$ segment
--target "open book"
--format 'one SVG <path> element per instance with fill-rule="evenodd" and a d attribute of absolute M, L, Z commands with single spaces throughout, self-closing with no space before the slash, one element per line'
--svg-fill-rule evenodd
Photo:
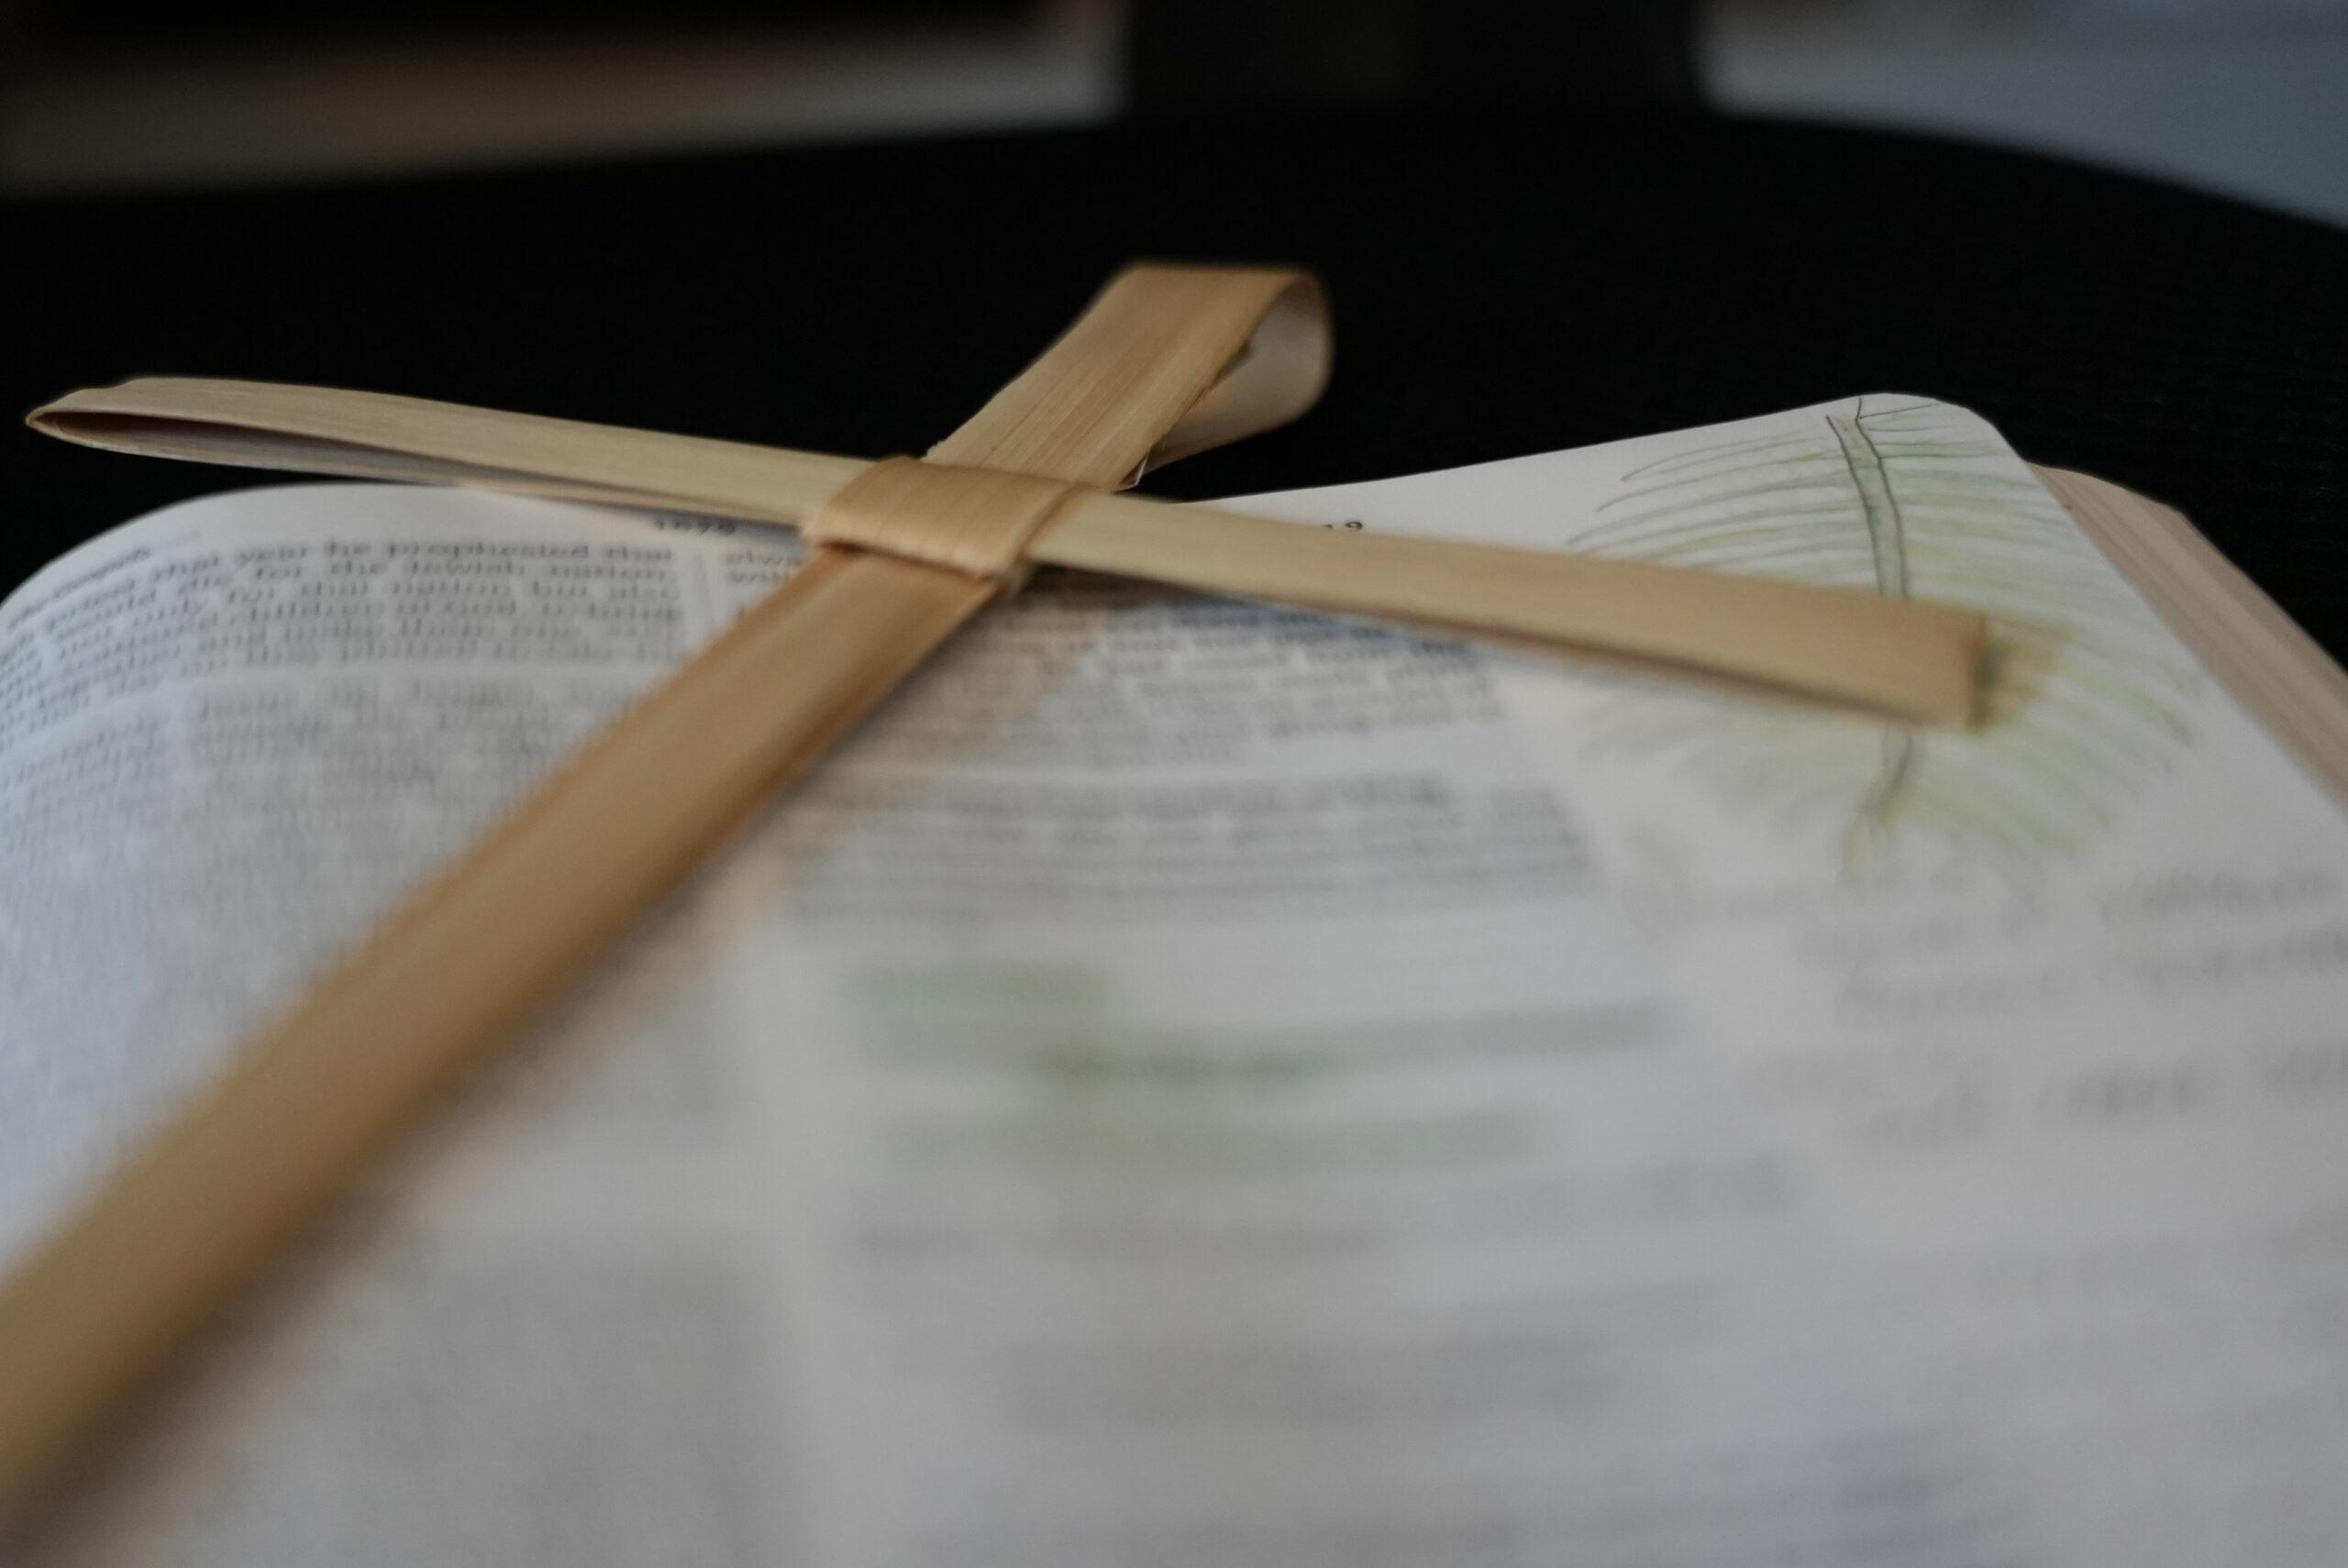
<path fill-rule="evenodd" d="M 8 1560 L 31 1564 L 1113 1565 L 2338 1564 L 2348 1546 L 2348 823 L 2319 782 L 2323 724 L 2253 719 L 1985 424 L 1922 398 L 1876 396 L 1711 429 L 1245 504 L 1305 525 L 1641 555 L 1958 602 L 1993 616 L 1995 667 L 1982 728 L 1934 735 L 1463 650 L 1371 627 L 1048 572 L 929 669 L 242 1316 Z M 17 1254 L 249 1029 L 581 739 L 792 568 L 787 532 L 446 491 L 295 484 L 178 505 L 77 548 L 0 605 L 0 1259 Z"/>

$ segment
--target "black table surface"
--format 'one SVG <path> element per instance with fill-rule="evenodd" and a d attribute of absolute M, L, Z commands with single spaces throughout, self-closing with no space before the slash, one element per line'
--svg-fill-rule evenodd
<path fill-rule="evenodd" d="M 1191 497 L 1350 480 L 1527 454 L 1877 391 L 1933 394 L 1981 411 L 2032 459 L 2092 471 L 2179 506 L 2336 654 L 2348 650 L 2348 233 L 2219 199 L 2041 158 L 1877 133 L 1721 117 L 1512 117 L 1193 124 L 796 149 L 500 174 L 231 193 L 17 201 L 3 206 L 24 273 L 0 377 L 20 409 L 72 387 L 154 372 L 316 381 L 859 455 L 922 450 L 1038 350 L 1117 264 L 1135 257 L 1299 261 L 1326 276 L 1337 313 L 1338 373 L 1324 403 L 1298 425 L 1153 475 L 1150 489 Z M 251 473 L 89 453 L 13 429 L 6 436 L 1 588 L 80 539 L 167 501 L 257 481 Z"/>

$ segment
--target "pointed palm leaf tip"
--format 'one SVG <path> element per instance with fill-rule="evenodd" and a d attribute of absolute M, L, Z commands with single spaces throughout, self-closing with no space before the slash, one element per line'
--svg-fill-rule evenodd
<path fill-rule="evenodd" d="M 1865 728 L 1792 709 L 1734 703 L 1696 693 L 1642 690 L 1607 704 L 1592 726 L 1600 748 L 1644 756 L 1676 756 L 1686 774 L 1737 810 L 1792 827 L 1835 823 L 1848 865 L 1859 866 L 1900 843 L 1925 839 L 2021 856 L 2076 854 L 2096 839 L 2132 796 L 2187 749 L 2203 682 L 2198 668 L 2045 491 L 1969 412 L 1922 399 L 1871 397 L 1818 417 L 1813 429 L 1733 440 L 1668 457 L 1632 470 L 1575 547 L 1606 554 L 1832 585 L 1966 608 L 1989 617 L 1981 724 L 1967 734 Z"/>

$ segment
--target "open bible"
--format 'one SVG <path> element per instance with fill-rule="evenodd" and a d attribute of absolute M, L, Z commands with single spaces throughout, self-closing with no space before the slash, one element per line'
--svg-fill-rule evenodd
<path fill-rule="evenodd" d="M 2271 679 L 2222 635 L 2183 640 L 1986 424 L 1921 397 L 1874 396 L 1719 427 L 1245 504 L 1304 526 L 1455 537 L 1700 564 L 1957 604 L 1992 617 L 1993 669 L 1978 729 L 1938 734 L 1480 653 L 1380 628 L 1049 571 L 947 652 L 144 1410 L 130 1440 L 12 1549 L 26 1563 L 1593 1564 L 2334 1563 L 2348 1551 L 2348 826 L 2320 777 L 2332 724 L 2323 669 Z M 0 605 L 0 1257 L 17 1255 L 249 1029 L 582 739 L 792 568 L 786 531 L 441 490 L 296 484 L 174 506 L 78 548 Z M 2247 624 L 2208 602 L 2162 606 L 2188 633 Z"/>

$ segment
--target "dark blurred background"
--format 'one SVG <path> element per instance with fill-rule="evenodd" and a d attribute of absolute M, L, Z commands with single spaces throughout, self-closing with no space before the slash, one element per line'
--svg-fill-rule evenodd
<path fill-rule="evenodd" d="M 1113 117 L 1318 105 L 1657 104 L 1753 110 L 1960 135 L 2069 154 L 2348 224 L 2348 0 L 0 0 L 0 191 L 110 190 L 267 182 L 933 132 L 1094 123 Z"/>

